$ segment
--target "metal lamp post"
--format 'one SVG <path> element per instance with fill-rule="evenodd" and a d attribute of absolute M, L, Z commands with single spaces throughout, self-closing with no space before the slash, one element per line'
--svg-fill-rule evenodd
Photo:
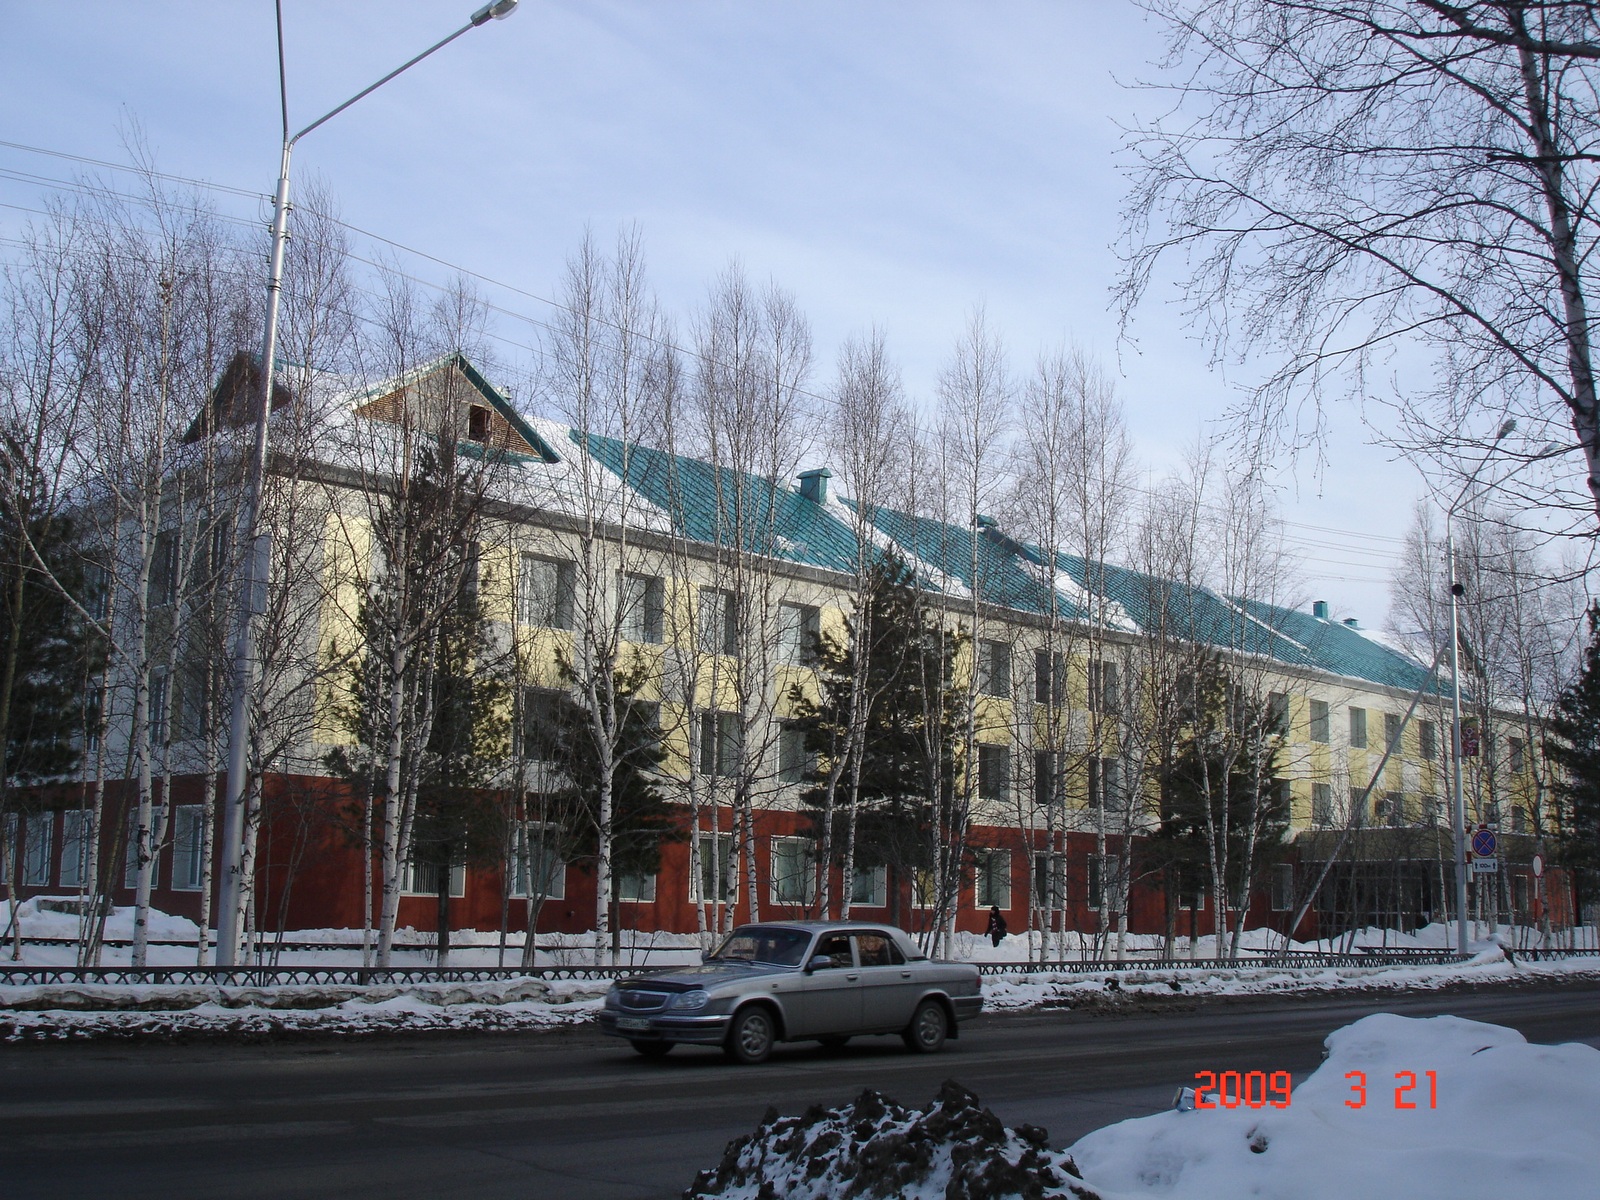
<path fill-rule="evenodd" d="M 278 34 L 283 143 L 272 225 L 266 315 L 261 354 L 261 374 L 253 451 L 244 479 L 243 511 L 239 534 L 239 601 L 235 618 L 229 747 L 221 845 L 221 887 L 218 911 L 216 963 L 219 967 L 235 967 L 241 935 L 243 880 L 242 846 L 250 728 L 249 698 L 255 670 L 255 616 L 264 610 L 269 539 L 260 531 L 260 507 L 266 469 L 268 434 L 282 275 L 287 235 L 291 157 L 296 142 L 391 80 L 472 29 L 511 15 L 520 0 L 494 0 L 475 11 L 464 25 L 290 136 L 283 66 L 281 8 L 280 4 Z"/>
<path fill-rule="evenodd" d="M 1468 955 L 1466 832 L 1462 772 L 1462 718 L 1461 683 L 1458 657 L 1459 643 L 1459 624 L 1458 601 L 1465 589 L 1456 576 L 1456 562 L 1453 539 L 1453 518 L 1478 476 L 1489 461 L 1499 443 L 1516 428 L 1516 421 L 1508 418 L 1500 427 L 1483 459 L 1468 478 L 1457 498 L 1446 511 L 1446 545 L 1450 601 L 1450 664 L 1453 688 L 1452 715 L 1452 749 L 1453 783 L 1452 819 L 1455 860 L 1456 905 L 1458 918 L 1457 949 L 1462 956 Z"/>

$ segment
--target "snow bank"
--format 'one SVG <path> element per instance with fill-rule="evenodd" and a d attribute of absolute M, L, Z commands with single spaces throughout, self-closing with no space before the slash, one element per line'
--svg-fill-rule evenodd
<path fill-rule="evenodd" d="M 962 1086 L 950 1080 L 927 1109 L 905 1109 L 869 1090 L 851 1104 L 782 1119 L 771 1109 L 753 1134 L 730 1143 L 720 1165 L 699 1174 L 685 1200 L 822 1200 L 833 1197 L 920 1200 L 1054 1200 L 1232 1200 L 1243 1195 L 1279 1200 L 1344 1200 L 1404 1195 L 1409 1200 L 1594 1196 L 1594 1164 L 1600 1161 L 1600 1051 L 1584 1045 L 1539 1046 L 1506 1028 L 1447 1016 L 1418 1019 L 1378 1013 L 1330 1034 L 1323 1065 L 1291 1088 L 1251 1087 L 1242 1101 L 1235 1083 L 1224 1097 L 1234 1105 L 1166 1112 L 1107 1126 L 1060 1152 L 1048 1151 L 1045 1131 L 1026 1126 L 1008 1130 Z"/>
<path fill-rule="evenodd" d="M 1463 1197 L 1593 1196 L 1600 1144 L 1600 1051 L 1586 1045 L 1532 1046 L 1514 1030 L 1448 1016 L 1419 1019 L 1378 1013 L 1337 1031 L 1326 1040 L 1327 1060 L 1293 1088 L 1288 1107 L 1195 1109 L 1130 1120 L 1091 1133 L 1068 1150 L 1088 1182 L 1106 1200 L 1163 1196 L 1169 1200 L 1222 1200 L 1242 1196 L 1345 1200 L 1353 1196 L 1406 1196 L 1410 1200 L 1459 1200 Z M 1430 1104 L 1429 1071 L 1436 1077 L 1436 1096 Z M 1365 1082 L 1365 1103 L 1354 1087 Z"/>
<path fill-rule="evenodd" d="M 1048 1152 L 1046 1131 L 1027 1125 L 1008 1130 L 967 1088 L 948 1080 L 926 1109 L 908 1109 L 869 1089 L 852 1102 L 836 1109 L 813 1108 L 800 1117 L 781 1118 L 771 1109 L 755 1133 L 730 1143 L 719 1166 L 701 1173 L 684 1195 L 686 1200 L 772 1200 L 832 1200 L 835 1196 L 874 1200 L 988 1200 L 1009 1196 L 1093 1196 L 1089 1191 L 1071 1186 L 1076 1170 L 1067 1158 Z"/>

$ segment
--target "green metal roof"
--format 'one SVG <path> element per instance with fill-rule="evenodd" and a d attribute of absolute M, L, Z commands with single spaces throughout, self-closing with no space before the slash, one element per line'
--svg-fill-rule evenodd
<path fill-rule="evenodd" d="M 1051 589 L 1041 577 L 1044 553 L 991 527 L 977 531 L 924 517 L 879 508 L 872 516 L 874 529 L 909 561 L 925 588 L 955 595 L 976 593 L 983 602 L 1036 615 L 1055 610 L 1067 620 L 1088 620 L 1078 589 L 1114 602 L 1122 612 L 1108 624 L 1121 625 L 1121 614 L 1143 631 L 1164 626 L 1176 636 L 1270 659 L 1287 667 L 1321 671 L 1407 691 L 1422 687 L 1429 673 L 1424 665 L 1346 625 L 1294 609 L 1222 596 L 1208 589 L 1160 579 L 1122 567 L 1058 555 L 1057 570 L 1077 587 Z M 857 560 L 857 542 L 849 521 L 834 507 L 807 499 L 788 487 L 691 458 L 625 444 L 615 439 L 573 431 L 571 440 L 668 516 L 676 533 L 709 546 L 732 546 L 736 529 L 744 529 L 744 550 L 830 571 L 851 572 Z"/>

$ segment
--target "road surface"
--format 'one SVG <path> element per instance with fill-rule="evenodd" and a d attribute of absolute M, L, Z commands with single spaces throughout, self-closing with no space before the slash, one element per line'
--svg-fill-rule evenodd
<path fill-rule="evenodd" d="M 782 1048 L 761 1068 L 730 1067 L 713 1051 L 679 1049 L 662 1061 L 640 1060 L 624 1045 L 579 1028 L 544 1033 L 394 1037 L 374 1041 L 182 1046 L 113 1043 L 0 1047 L 0 1195 L 9 1200 L 74 1197 L 251 1198 L 287 1197 L 653 1200 L 678 1196 L 700 1168 L 715 1164 L 728 1140 L 751 1130 L 769 1104 L 786 1113 L 843 1102 L 871 1086 L 906 1104 L 925 1105 L 946 1077 L 967 1085 L 1009 1125 L 1026 1120 L 1046 1127 L 1059 1147 L 1107 1123 L 1160 1110 L 1196 1070 L 1292 1071 L 1297 1081 L 1316 1067 L 1325 1035 L 1367 1013 L 1452 1014 L 1509 1025 L 1540 1042 L 1583 1041 L 1600 1048 L 1600 984 L 1584 983 L 1540 989 L 1486 989 L 1467 993 L 1201 1002 L 1190 1012 L 1104 1017 L 1057 1010 L 981 1017 L 939 1056 L 912 1056 L 895 1039 L 864 1039 L 836 1052 L 809 1045 Z"/>

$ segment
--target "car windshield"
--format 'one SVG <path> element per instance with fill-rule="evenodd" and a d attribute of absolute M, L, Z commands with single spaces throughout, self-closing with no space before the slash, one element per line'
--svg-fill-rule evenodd
<path fill-rule="evenodd" d="M 799 930 L 752 926 L 738 929 L 728 936 L 710 957 L 722 961 L 759 963 L 792 967 L 800 965 L 805 950 L 810 941 L 810 934 Z"/>

